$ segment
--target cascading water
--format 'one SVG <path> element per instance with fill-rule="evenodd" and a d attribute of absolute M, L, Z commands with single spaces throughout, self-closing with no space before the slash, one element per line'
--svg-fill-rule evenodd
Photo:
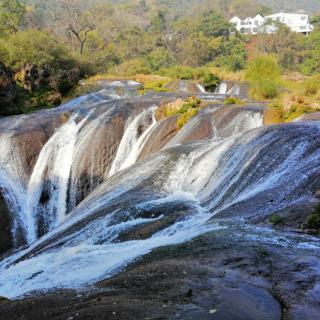
<path fill-rule="evenodd" d="M 215 93 L 220 94 L 226 94 L 227 92 L 227 86 L 228 86 L 226 82 L 221 82 L 218 86 Z"/>
<path fill-rule="evenodd" d="M 114 275 L 135 259 L 158 247 L 182 243 L 206 232 L 226 227 L 211 220 L 213 216 L 233 217 L 248 218 L 264 217 L 275 211 L 310 198 L 319 185 L 316 178 L 320 175 L 320 128 L 318 123 L 298 123 L 279 126 L 263 127 L 263 111 L 251 107 L 210 109 L 206 110 L 193 119 L 159 152 L 142 161 L 138 161 L 141 152 L 149 143 L 159 126 L 155 119 L 155 107 L 140 107 L 130 113 L 119 104 L 90 108 L 91 112 L 74 113 L 47 141 L 40 152 L 30 178 L 24 173 L 22 161 L 10 135 L 0 143 L 1 158 L 0 185 L 15 214 L 16 224 L 26 232 L 29 247 L 13 254 L 0 262 L 0 296 L 15 298 L 32 292 L 57 288 L 79 288 Z M 103 131 L 109 121 L 112 129 L 122 131 L 119 141 L 112 141 L 113 151 L 100 159 L 97 155 L 99 148 L 112 149 L 102 138 L 111 134 Z M 211 127 L 204 140 L 191 142 L 195 132 L 201 128 L 203 118 L 207 119 Z M 89 191 L 83 199 L 78 198 L 82 185 L 81 179 L 84 174 L 89 184 Z M 286 241 L 278 241 L 279 245 L 297 246 L 296 241 L 286 237 Z M 110 161 L 110 166 L 98 162 Z M 123 123 L 118 119 L 120 114 L 124 119 Z M 266 241 L 262 236 L 256 241 Z M 144 237 L 139 238 L 140 230 Z M 98 148 L 91 147 L 96 143 Z"/>
<path fill-rule="evenodd" d="M 255 215 L 264 214 L 272 209 L 290 205 L 297 199 L 308 197 L 309 191 L 318 185 L 312 178 L 320 173 L 320 145 L 320 128 L 318 124 L 304 124 L 253 130 L 243 135 L 237 135 L 221 141 L 199 142 L 170 149 L 111 178 L 98 188 L 69 216 L 67 221 L 26 250 L 3 262 L 0 283 L 7 283 L 0 290 L 0 294 L 15 297 L 35 289 L 48 289 L 53 287 L 72 288 L 91 283 L 114 274 L 130 261 L 139 256 L 145 254 L 155 247 L 183 242 L 201 233 L 221 227 L 214 224 L 205 223 L 216 213 L 246 199 L 252 199 L 258 194 L 272 194 L 273 200 L 271 205 L 264 195 L 263 207 L 257 202 L 250 201 Z M 119 242 L 118 237 L 122 231 L 129 231 L 133 228 L 153 223 L 163 218 L 162 213 L 150 214 L 157 211 L 174 213 L 182 202 L 187 209 L 187 215 L 177 219 L 175 223 L 143 240 Z M 30 254 L 34 257 L 12 265 L 13 261 Z M 12 283 L 19 272 L 19 285 L 12 289 Z M 289 138 L 290 144 L 283 149 L 282 142 Z M 306 141 L 301 137 L 309 135 L 310 140 Z M 149 212 L 150 217 L 144 217 L 145 212 Z M 250 215 L 253 211 L 246 207 Z M 48 261 L 59 261 L 53 264 Z M 293 193 L 295 198 L 289 198 Z M 282 192 L 278 191 L 280 185 Z"/>
<path fill-rule="evenodd" d="M 35 241 L 38 234 L 42 235 L 51 230 L 61 223 L 65 220 L 66 213 L 68 184 L 74 153 L 75 146 L 78 132 L 80 131 L 87 119 L 85 118 L 76 123 L 77 115 L 73 115 L 68 122 L 64 125 L 50 138 L 41 151 L 29 181 L 26 200 L 27 210 L 27 215 L 33 217 L 33 225 L 28 226 L 31 231 L 31 238 L 27 238 L 29 243 Z M 43 204 L 41 197 L 45 197 L 49 200 Z M 43 229 L 39 231 L 39 227 Z"/>
<path fill-rule="evenodd" d="M 32 218 L 27 213 L 25 209 L 25 198 L 27 179 L 24 169 L 24 165 L 21 159 L 19 149 L 15 146 L 13 134 L 9 133 L 1 135 L 0 144 L 0 191 L 3 192 L 8 204 L 10 210 L 15 213 L 14 218 L 12 221 L 12 230 L 14 245 L 18 245 L 18 240 L 25 236 L 28 240 L 32 238 L 32 230 L 28 229 L 31 224 L 32 226 Z"/>
<path fill-rule="evenodd" d="M 133 119 L 129 118 L 127 126 L 120 144 L 118 149 L 116 157 L 108 174 L 108 178 L 120 171 L 127 168 L 135 163 L 137 160 L 141 151 L 142 151 L 144 144 L 147 140 L 152 130 L 156 125 L 155 112 L 156 108 L 155 106 L 142 112 L 137 116 Z"/>

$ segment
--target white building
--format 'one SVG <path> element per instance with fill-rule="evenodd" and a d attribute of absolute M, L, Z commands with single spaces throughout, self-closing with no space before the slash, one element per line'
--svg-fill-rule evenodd
<path fill-rule="evenodd" d="M 276 23 L 273 24 L 272 22 L 278 22 L 287 25 L 293 32 L 297 32 L 301 33 L 308 34 L 314 29 L 310 22 L 309 17 L 307 14 L 278 13 L 264 17 L 263 18 L 260 14 L 253 18 L 249 17 L 243 20 L 237 17 L 233 17 L 230 21 L 235 27 L 237 31 L 246 34 L 270 33 L 274 33 L 277 29 Z"/>

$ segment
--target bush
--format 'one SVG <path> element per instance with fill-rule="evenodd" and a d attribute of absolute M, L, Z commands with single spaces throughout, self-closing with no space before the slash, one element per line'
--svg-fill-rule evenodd
<path fill-rule="evenodd" d="M 227 97 L 224 101 L 224 105 L 229 105 L 242 104 L 242 101 L 239 99 L 235 97 Z"/>
<path fill-rule="evenodd" d="M 192 109 L 189 109 L 180 115 L 177 121 L 177 124 L 180 129 L 192 118 L 198 114 L 199 110 L 196 108 Z"/>
<path fill-rule="evenodd" d="M 306 228 L 315 229 L 320 229 L 320 204 L 316 206 L 313 213 L 309 216 L 307 222 L 305 226 Z"/>
<path fill-rule="evenodd" d="M 200 108 L 201 102 L 201 100 L 195 97 L 191 97 L 184 101 L 180 99 L 175 101 L 174 103 L 170 103 L 159 108 L 158 107 L 157 115 L 157 119 L 160 120 L 167 117 L 178 116 L 177 122 L 177 126 L 178 126 L 180 130 L 191 118 L 198 114 Z"/>
<path fill-rule="evenodd" d="M 274 214 L 270 216 L 269 221 L 271 223 L 275 225 L 282 223 L 284 220 L 284 218 L 276 214 Z"/>
<path fill-rule="evenodd" d="M 175 60 L 171 54 L 168 50 L 162 48 L 158 48 L 150 53 L 145 59 L 146 65 L 152 72 L 154 72 L 158 71 L 163 68 L 167 68 L 175 64 Z"/>
<path fill-rule="evenodd" d="M 200 77 L 202 79 L 204 87 L 205 87 L 206 91 L 213 92 L 214 92 L 216 88 L 220 83 L 221 81 L 218 77 L 208 70 L 204 69 L 201 70 L 203 70 Z"/>
<path fill-rule="evenodd" d="M 300 117 L 306 113 L 314 111 L 311 107 L 302 104 L 302 97 L 297 98 L 298 102 L 294 103 L 286 113 L 285 112 L 283 119 L 284 117 L 285 122 L 289 122 Z M 299 101 L 300 99 L 300 103 Z"/>
<path fill-rule="evenodd" d="M 260 56 L 251 62 L 246 73 L 246 79 L 250 86 L 250 91 L 253 98 L 262 99 L 271 99 L 276 97 L 279 93 L 278 88 L 280 84 L 280 70 L 276 60 L 270 56 Z"/>
<path fill-rule="evenodd" d="M 0 47 L 2 48 L 0 52 L 0 60 L 5 62 L 5 64 L 17 69 L 23 67 L 26 63 L 31 63 L 40 67 L 47 65 L 57 69 L 67 69 L 79 66 L 79 62 L 70 56 L 69 55 L 67 49 L 62 45 L 57 43 L 57 41 L 51 36 L 44 32 L 36 30 L 29 30 L 27 31 L 22 31 L 12 35 L 0 41 Z"/>

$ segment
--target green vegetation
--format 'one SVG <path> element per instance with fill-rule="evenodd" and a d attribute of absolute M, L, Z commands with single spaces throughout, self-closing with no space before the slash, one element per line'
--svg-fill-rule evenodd
<path fill-rule="evenodd" d="M 204 86 L 207 91 L 213 91 L 221 81 L 219 77 L 212 73 L 209 69 L 204 67 L 200 68 L 196 68 L 185 66 L 175 66 L 170 68 L 160 70 L 160 74 L 164 76 L 168 77 L 172 79 L 189 80 L 199 80 Z"/>
<path fill-rule="evenodd" d="M 224 101 L 224 105 L 238 105 L 243 104 L 243 101 L 239 99 L 236 97 L 227 97 Z"/>
<path fill-rule="evenodd" d="M 180 129 L 192 118 L 198 114 L 201 102 L 201 100 L 196 98 L 191 98 L 187 99 L 182 105 L 178 112 L 180 114 L 177 121 L 177 124 Z"/>
<path fill-rule="evenodd" d="M 314 211 L 309 217 L 305 226 L 307 228 L 311 229 L 320 230 L 320 204 L 318 205 L 317 205 Z"/>
<path fill-rule="evenodd" d="M 158 120 L 174 116 L 177 116 L 177 127 L 180 129 L 192 118 L 197 115 L 201 107 L 202 100 L 194 97 L 190 97 L 184 101 L 179 99 L 173 103 L 167 104 L 158 108 L 156 116 Z"/>
<path fill-rule="evenodd" d="M 151 76 L 143 76 L 141 75 L 136 78 L 136 80 L 142 83 L 144 88 L 140 89 L 140 93 L 143 94 L 149 91 L 160 92 L 166 92 L 170 90 L 166 87 L 166 86 L 170 83 L 171 79 L 166 77 L 155 76 L 149 75 Z"/>
<path fill-rule="evenodd" d="M 13 0 L 2 0 L 0 3 L 0 33 L 5 34 L 17 33 L 18 29 L 22 22 L 26 11 L 25 1 Z"/>
<path fill-rule="evenodd" d="M 275 98 L 279 94 L 280 76 L 280 70 L 278 66 L 277 61 L 271 56 L 259 56 L 249 64 L 246 74 L 246 79 L 250 85 L 251 89 L 251 94 L 254 98 L 262 100 Z"/>
<path fill-rule="evenodd" d="M 274 214 L 270 216 L 269 221 L 271 223 L 275 225 L 280 224 L 284 221 L 284 218 L 276 214 Z"/>

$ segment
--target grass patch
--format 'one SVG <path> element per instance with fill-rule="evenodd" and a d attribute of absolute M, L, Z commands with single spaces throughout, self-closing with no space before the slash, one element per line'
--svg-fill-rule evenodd
<path fill-rule="evenodd" d="M 239 105 L 243 104 L 243 101 L 240 99 L 236 97 L 227 97 L 224 101 L 224 105 Z"/>
<path fill-rule="evenodd" d="M 144 94 L 149 91 L 160 92 L 168 92 L 169 90 L 166 86 L 171 82 L 171 78 L 154 75 L 138 75 L 135 77 L 135 81 L 142 83 L 143 87 L 143 88 L 139 90 L 140 94 Z"/>
<path fill-rule="evenodd" d="M 178 116 L 177 119 L 177 125 L 180 130 L 191 118 L 197 115 L 201 107 L 202 102 L 199 98 L 191 97 L 184 101 L 179 99 L 172 103 L 167 104 L 158 108 L 156 115 L 157 120 L 159 120 L 170 117 L 174 116 Z"/>
<path fill-rule="evenodd" d="M 265 125 L 269 125 L 283 123 L 284 121 L 284 113 L 283 109 L 284 109 L 283 105 L 278 103 L 271 103 L 268 107 L 264 112 L 264 123 Z"/>

